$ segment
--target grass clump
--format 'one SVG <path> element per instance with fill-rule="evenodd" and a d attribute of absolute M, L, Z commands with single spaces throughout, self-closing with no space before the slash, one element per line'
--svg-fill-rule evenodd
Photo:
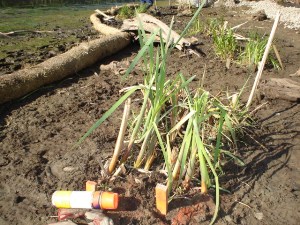
<path fill-rule="evenodd" d="M 120 9 L 118 13 L 118 17 L 122 19 L 126 19 L 134 17 L 135 13 L 135 10 L 132 8 L 126 5 L 124 6 Z"/>
<path fill-rule="evenodd" d="M 206 27 L 205 26 L 205 25 L 200 18 L 198 18 L 194 21 L 193 22 L 191 26 L 188 30 L 186 36 L 191 36 L 199 33 L 203 33 L 204 32 Z"/>
<path fill-rule="evenodd" d="M 237 42 L 234 36 L 234 34 L 232 30 L 227 28 L 227 22 L 226 22 L 222 19 L 215 18 L 208 21 L 207 32 L 208 35 L 212 36 L 215 52 L 220 58 L 225 59 L 229 59 L 227 58 L 233 59 L 235 55 L 237 48 Z"/>
<path fill-rule="evenodd" d="M 239 56 L 239 60 L 242 64 L 250 66 L 254 66 L 257 67 L 262 59 L 268 40 L 269 39 L 265 36 L 261 37 L 257 34 L 252 34 L 246 44 L 243 51 L 242 50 Z M 275 69 L 279 69 L 280 67 L 279 63 L 278 62 L 273 55 L 272 49 L 268 56 L 267 63 L 272 65 Z"/>
<path fill-rule="evenodd" d="M 120 9 L 118 13 L 118 17 L 121 19 L 125 19 L 132 18 L 138 13 L 144 13 L 146 12 L 148 8 L 147 4 L 141 4 L 136 8 L 130 6 L 126 5 L 125 5 L 121 8 Z"/>
<path fill-rule="evenodd" d="M 233 32 L 231 29 L 227 29 L 223 27 L 214 31 L 212 37 L 213 35 L 213 41 L 216 54 L 222 58 L 222 59 L 226 59 L 228 58 L 233 59 L 235 55 L 235 53 L 237 49 L 237 42 L 234 36 L 233 37 Z"/>
<path fill-rule="evenodd" d="M 201 186 L 201 192 L 205 194 L 211 188 L 215 188 L 216 200 L 216 209 L 211 224 L 215 221 L 219 207 L 220 191 L 219 176 L 222 172 L 221 166 L 228 156 L 236 160 L 232 149 L 236 149 L 236 132 L 241 129 L 247 111 L 241 107 L 237 100 L 240 95 L 236 95 L 235 101 L 222 100 L 220 96 L 213 96 L 208 92 L 200 88 L 193 90 L 189 89 L 189 84 L 194 80 L 195 75 L 187 79 L 181 74 L 177 74 L 173 79 L 167 79 L 167 61 L 173 48 L 178 43 L 172 43 L 169 32 L 167 40 L 162 39 L 162 31 L 157 30 L 148 38 L 142 28 L 139 32 L 140 50 L 126 72 L 127 77 L 138 63 L 142 62 L 144 70 L 144 83 L 123 89 L 124 94 L 88 131 L 77 143 L 78 145 L 99 126 L 129 97 L 136 98 L 135 93 L 140 92 L 143 97 L 135 119 L 131 119 L 131 129 L 127 139 L 123 154 L 119 158 L 118 165 L 131 164 L 136 168 L 142 168 L 146 170 L 163 170 L 166 174 L 165 184 L 167 184 L 169 196 L 179 188 L 185 191 L 192 186 Z M 201 10 L 201 6 L 181 35 L 182 38 Z M 160 44 L 158 48 L 154 49 L 154 41 L 157 34 L 160 38 Z M 171 29 L 173 24 L 173 19 L 171 23 Z"/>
<path fill-rule="evenodd" d="M 227 27 L 227 21 L 225 21 L 221 18 L 214 18 L 207 21 L 206 24 L 202 23 L 199 18 L 192 25 L 189 30 L 188 35 L 192 35 L 203 31 L 206 35 L 211 36 L 213 40 L 213 44 L 216 55 L 223 59 L 227 59 L 236 60 L 244 65 L 257 67 L 262 59 L 268 40 L 267 36 L 261 36 L 255 33 L 251 34 L 246 43 L 246 45 L 236 40 L 234 32 L 231 28 Z M 280 64 L 278 58 L 279 56 L 276 55 L 272 48 L 266 63 L 276 69 L 280 69 Z"/>

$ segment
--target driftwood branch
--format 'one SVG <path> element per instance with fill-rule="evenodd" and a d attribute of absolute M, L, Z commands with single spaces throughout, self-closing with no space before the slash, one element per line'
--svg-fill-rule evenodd
<path fill-rule="evenodd" d="M 37 34 L 44 33 L 55 33 L 55 31 L 43 31 L 35 30 L 37 31 L 31 30 L 19 30 L 15 31 L 7 32 L 3 33 L 5 32 L 0 32 L 0 36 L 7 37 L 16 35 L 22 33 L 39 33 Z"/>
<path fill-rule="evenodd" d="M 147 14 L 141 13 L 140 15 L 139 13 L 137 18 L 124 20 L 121 29 L 123 31 L 135 31 L 139 29 L 140 23 L 142 23 L 143 29 L 148 32 L 151 33 L 160 28 L 162 32 L 162 36 L 165 41 L 167 40 L 170 29 L 166 24 L 156 18 L 152 16 Z M 183 38 L 177 43 L 176 48 L 183 51 L 184 47 L 191 46 L 191 44 L 187 39 Z M 180 35 L 174 31 L 172 30 L 171 29 L 170 41 L 171 39 L 175 43 L 180 39 Z"/>
<path fill-rule="evenodd" d="M 267 80 L 264 80 L 260 86 L 260 89 L 267 98 L 274 99 L 282 99 L 295 102 L 299 102 L 300 100 L 300 83 L 286 78 L 271 78 Z"/>
<path fill-rule="evenodd" d="M 103 16 L 104 20 L 113 20 L 116 18 L 114 16 L 110 16 L 101 11 L 97 9 L 94 11 L 99 15 Z"/>
<path fill-rule="evenodd" d="M 296 71 L 295 73 L 288 75 L 291 77 L 300 77 L 300 69 L 299 67 L 298 71 Z"/>

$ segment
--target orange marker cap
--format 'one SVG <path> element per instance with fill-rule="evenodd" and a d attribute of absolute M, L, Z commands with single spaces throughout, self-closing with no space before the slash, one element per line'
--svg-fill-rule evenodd
<path fill-rule="evenodd" d="M 93 181 L 87 181 L 86 184 L 86 191 L 96 191 L 97 182 Z"/>
<path fill-rule="evenodd" d="M 100 201 L 99 201 L 101 209 L 117 209 L 118 207 L 118 205 L 119 197 L 117 193 L 109 192 L 102 192 L 101 194 Z"/>

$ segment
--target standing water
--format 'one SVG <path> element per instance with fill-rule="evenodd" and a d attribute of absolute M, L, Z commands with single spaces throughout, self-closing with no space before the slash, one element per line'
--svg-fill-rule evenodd
<path fill-rule="evenodd" d="M 0 0 L 0 7 L 41 7 L 52 6 L 50 7 L 57 6 L 74 6 L 89 7 L 93 7 L 97 6 L 99 8 L 105 8 L 126 3 L 137 3 L 140 1 L 138 0 L 87 0 Z M 165 2 L 162 0 L 157 0 L 157 2 Z"/>

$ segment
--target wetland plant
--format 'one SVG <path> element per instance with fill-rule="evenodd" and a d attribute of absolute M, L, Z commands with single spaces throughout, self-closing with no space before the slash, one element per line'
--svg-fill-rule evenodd
<path fill-rule="evenodd" d="M 227 58 L 233 59 L 235 55 L 236 49 L 237 51 L 237 42 L 231 29 L 227 29 L 227 23 L 224 23 L 222 26 L 213 24 L 212 28 L 209 29 L 211 29 L 214 47 L 216 54 L 223 59 L 229 59 Z"/>
<path fill-rule="evenodd" d="M 245 46 L 243 52 L 242 50 L 239 56 L 239 61 L 243 64 L 250 66 L 254 66 L 257 67 L 262 59 L 268 40 L 269 39 L 265 36 L 261 37 L 257 34 L 251 34 L 249 39 Z M 273 52 L 271 51 L 266 62 L 272 65 L 275 69 L 279 69 L 280 67 L 279 63 L 273 55 Z"/>
<path fill-rule="evenodd" d="M 166 175 L 166 183 L 168 195 L 173 194 L 178 187 L 186 191 L 192 186 L 201 186 L 201 193 L 206 194 L 210 188 L 215 189 L 216 208 L 211 223 L 215 221 L 219 207 L 219 192 L 220 188 L 219 175 L 223 172 L 221 167 L 228 156 L 233 159 L 237 159 L 232 151 L 236 146 L 236 132 L 242 128 L 241 120 L 245 117 L 240 117 L 243 108 L 238 103 L 238 94 L 233 103 L 227 99 L 223 100 L 220 96 L 214 96 L 200 87 L 193 90 L 189 89 L 189 84 L 194 80 L 195 75 L 187 79 L 180 73 L 171 79 L 167 79 L 167 60 L 177 43 L 172 43 L 169 32 L 167 40 L 163 40 L 161 30 L 157 30 L 148 37 L 141 26 L 139 32 L 140 50 L 124 76 L 128 77 L 137 64 L 141 62 L 144 74 L 144 83 L 122 89 L 123 95 L 88 131 L 77 143 L 78 145 L 99 126 L 129 97 L 134 99 L 141 96 L 141 105 L 137 110 L 136 118 L 130 120 L 132 129 L 126 137 L 128 141 L 123 143 L 117 142 L 125 150 L 121 156 L 120 147 L 116 148 L 108 173 L 114 172 L 116 165 L 133 164 L 133 167 L 146 170 L 162 170 Z M 181 38 L 185 35 L 200 11 L 201 6 L 182 33 Z M 154 49 L 154 41 L 156 36 L 160 36 L 160 45 Z M 121 126 L 122 133 L 120 139 L 124 138 L 124 122 Z M 124 115 L 128 114 L 128 110 L 124 110 Z M 173 19 L 170 26 L 171 31 L 173 23 Z"/>
<path fill-rule="evenodd" d="M 193 22 L 191 26 L 188 30 L 186 36 L 189 36 L 194 35 L 199 33 L 203 33 L 204 32 L 206 27 L 205 26 L 205 25 L 199 17 L 194 21 Z"/>
<path fill-rule="evenodd" d="M 135 8 L 133 7 L 127 6 L 129 5 L 123 5 L 125 6 L 121 7 L 118 13 L 118 17 L 121 19 L 126 19 L 134 17 L 137 13 L 144 13 L 146 12 L 148 8 L 147 9 L 147 4 L 140 4 L 139 6 Z"/>

